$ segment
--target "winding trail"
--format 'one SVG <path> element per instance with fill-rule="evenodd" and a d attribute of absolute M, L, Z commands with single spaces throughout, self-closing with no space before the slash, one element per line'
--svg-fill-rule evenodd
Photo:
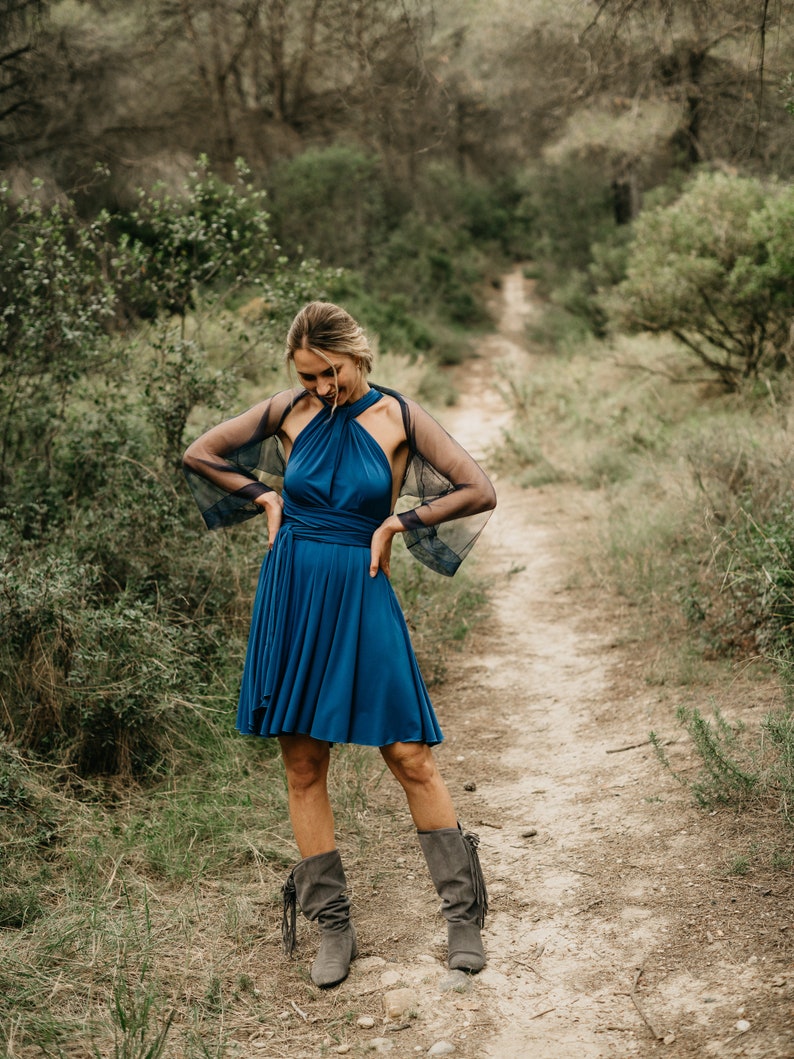
<path fill-rule="evenodd" d="M 656 761 L 647 741 L 650 728 L 672 729 L 674 708 L 670 689 L 647 684 L 644 666 L 654 646 L 625 640 L 626 614 L 592 582 L 583 587 L 569 548 L 598 498 L 570 485 L 524 490 L 498 480 L 499 505 L 477 549 L 481 566 L 493 572 L 496 587 L 493 619 L 477 633 L 439 699 L 441 715 L 454 713 L 442 758 L 465 824 L 481 834 L 481 856 L 488 870 L 491 908 L 486 934 L 489 964 L 476 983 L 481 1029 L 478 1039 L 468 1039 L 466 1054 L 494 1059 L 612 1059 L 631 1056 L 792 1056 L 791 966 L 784 933 L 759 949 L 757 934 L 787 930 L 792 905 L 773 907 L 760 889 L 726 877 L 719 835 Z M 498 333 L 484 342 L 480 358 L 462 368 L 460 404 L 446 417 L 448 428 L 484 462 L 511 418 L 494 382 L 501 367 L 531 372 L 533 359 L 524 344 L 523 329 L 534 308 L 530 284 L 517 269 L 502 284 Z M 476 779 L 476 792 L 460 797 L 466 779 Z"/>

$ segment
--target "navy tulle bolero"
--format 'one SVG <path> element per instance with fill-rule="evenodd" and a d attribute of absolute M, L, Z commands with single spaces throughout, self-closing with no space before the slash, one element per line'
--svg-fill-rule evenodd
<path fill-rule="evenodd" d="M 436 420 L 416 402 L 386 387 L 372 386 L 400 403 L 410 453 L 399 491 L 400 509 L 408 497 L 418 501 L 418 505 L 397 513 L 405 528 L 404 538 L 412 556 L 434 571 L 451 577 L 471 549 L 496 503 L 495 491 L 486 474 L 462 446 L 452 438 Z M 283 391 L 208 431 L 188 448 L 184 458 L 184 470 L 189 486 L 209 530 L 239 523 L 263 512 L 253 499 L 270 489 L 282 490 L 286 461 L 278 435 L 282 422 L 296 403 L 310 396 L 301 388 Z"/>

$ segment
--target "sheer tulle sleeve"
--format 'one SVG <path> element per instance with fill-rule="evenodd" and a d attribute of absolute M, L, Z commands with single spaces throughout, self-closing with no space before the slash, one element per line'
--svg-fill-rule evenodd
<path fill-rule="evenodd" d="M 436 572 L 450 576 L 454 574 L 478 537 L 496 504 L 496 495 L 492 484 L 482 469 L 464 448 L 447 433 L 436 420 L 417 403 L 391 391 L 387 390 L 400 401 L 410 452 L 409 460 L 400 491 L 401 498 L 412 497 L 420 500 L 420 506 L 397 514 L 406 529 L 404 536 L 407 546 L 414 557 Z"/>
<path fill-rule="evenodd" d="M 285 417 L 305 390 L 285 391 L 210 429 L 189 446 L 183 457 L 183 469 L 189 486 L 208 528 L 213 529 L 242 522 L 262 512 L 262 508 L 254 502 L 257 497 L 270 490 L 281 491 L 285 467 L 284 453 L 277 434 Z"/>

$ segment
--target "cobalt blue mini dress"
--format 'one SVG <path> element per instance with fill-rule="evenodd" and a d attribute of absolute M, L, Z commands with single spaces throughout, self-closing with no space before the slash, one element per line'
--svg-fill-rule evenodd
<path fill-rule="evenodd" d="M 406 623 L 390 582 L 382 571 L 370 578 L 370 537 L 391 511 L 393 485 L 391 468 L 385 453 L 356 417 L 384 396 L 373 388 L 351 405 L 322 408 L 295 439 L 283 481 L 283 523 L 261 566 L 238 705 L 237 729 L 244 734 L 269 737 L 290 733 L 308 734 L 322 741 L 380 746 L 400 741 L 438 744 L 443 738 L 413 651 Z"/>

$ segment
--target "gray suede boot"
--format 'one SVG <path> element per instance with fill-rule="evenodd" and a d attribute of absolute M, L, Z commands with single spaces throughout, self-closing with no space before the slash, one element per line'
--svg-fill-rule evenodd
<path fill-rule="evenodd" d="M 305 916 L 310 920 L 318 922 L 320 931 L 320 948 L 311 970 L 312 981 L 319 987 L 327 988 L 342 982 L 348 975 L 350 963 L 358 955 L 355 931 L 350 919 L 350 901 L 344 894 L 347 883 L 338 849 L 304 859 L 294 868 L 283 887 L 284 911 L 282 926 L 282 936 L 286 953 L 291 956 L 296 946 L 296 900 Z"/>
<path fill-rule="evenodd" d="M 486 961 L 480 933 L 488 908 L 487 892 L 477 852 L 479 837 L 458 827 L 417 832 L 433 883 L 442 901 L 442 912 L 448 923 L 448 964 L 451 969 L 476 973 L 482 969 Z"/>

